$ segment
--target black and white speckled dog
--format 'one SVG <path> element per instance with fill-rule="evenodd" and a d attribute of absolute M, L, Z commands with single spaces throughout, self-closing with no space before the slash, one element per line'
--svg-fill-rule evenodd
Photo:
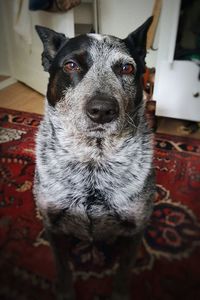
<path fill-rule="evenodd" d="M 152 21 L 151 17 L 144 24 L 125 39 L 120 39 L 112 36 L 93 34 L 82 35 L 71 39 L 44 27 L 36 26 L 37 31 L 43 43 L 42 63 L 45 71 L 50 73 L 47 96 L 45 115 L 39 129 L 36 152 L 36 170 L 34 192 L 37 204 L 44 218 L 44 224 L 56 257 L 60 277 L 66 289 L 67 299 L 73 299 L 72 280 L 66 260 L 66 254 L 62 243 L 63 237 L 73 237 L 93 243 L 100 241 L 109 245 L 124 246 L 121 257 L 119 271 L 115 281 L 116 288 L 111 299 L 128 299 L 128 278 L 134 258 L 134 254 L 144 229 L 148 222 L 152 211 L 152 199 L 154 191 L 152 164 L 152 148 L 151 135 L 145 121 L 142 94 L 141 77 L 145 67 L 146 43 L 147 31 Z"/>

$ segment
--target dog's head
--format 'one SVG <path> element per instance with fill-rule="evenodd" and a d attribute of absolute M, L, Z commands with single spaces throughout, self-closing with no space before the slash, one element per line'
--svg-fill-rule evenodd
<path fill-rule="evenodd" d="M 59 33 L 41 26 L 35 26 L 44 46 L 44 51 L 42 54 L 42 63 L 45 71 L 48 71 L 50 75 L 47 93 L 47 99 L 49 104 L 62 118 L 67 128 L 86 135 L 87 136 L 102 137 L 109 134 L 118 134 L 123 128 L 127 128 L 136 125 L 136 112 L 142 101 L 142 94 L 141 77 L 145 68 L 146 42 L 147 32 L 152 20 L 152 16 L 143 25 L 123 39 L 107 35 L 91 34 L 82 35 L 70 39 Z"/>

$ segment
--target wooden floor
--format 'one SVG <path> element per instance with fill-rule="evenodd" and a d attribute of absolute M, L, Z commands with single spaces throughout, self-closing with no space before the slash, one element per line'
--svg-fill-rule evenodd
<path fill-rule="evenodd" d="M 32 89 L 21 83 L 17 82 L 1 90 L 0 91 L 0 107 L 13 109 L 22 111 L 38 113 L 39 114 L 43 114 L 44 110 L 44 96 L 40 94 Z"/>
<path fill-rule="evenodd" d="M 44 96 L 23 84 L 19 82 L 11 85 L 1 90 L 0 91 L 0 107 L 13 109 L 21 111 L 30 112 L 41 114 L 43 114 L 44 110 Z M 180 120 L 165 118 L 157 118 L 157 132 L 162 133 L 173 134 L 171 135 L 187 136 L 200 139 L 200 129 L 197 125 L 197 130 L 191 131 L 190 127 L 194 128 L 195 123 L 191 122 L 188 127 L 188 122 Z M 0 81 L 7 78 L 0 76 Z"/>

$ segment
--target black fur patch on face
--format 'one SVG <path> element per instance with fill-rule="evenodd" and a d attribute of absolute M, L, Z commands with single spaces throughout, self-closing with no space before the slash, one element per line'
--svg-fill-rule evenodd
<path fill-rule="evenodd" d="M 91 40 L 87 35 L 79 36 L 71 39 L 65 44 L 57 54 L 49 70 L 50 76 L 47 93 L 47 98 L 50 105 L 54 106 L 64 95 L 65 90 L 70 87 L 74 87 L 80 82 L 91 66 L 92 62 L 88 51 Z M 78 66 L 79 70 L 75 70 L 73 71 L 67 72 L 64 67 L 67 62 L 74 62 Z"/>

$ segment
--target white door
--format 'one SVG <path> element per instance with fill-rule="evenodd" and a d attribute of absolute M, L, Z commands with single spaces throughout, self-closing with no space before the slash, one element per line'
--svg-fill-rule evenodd
<path fill-rule="evenodd" d="M 64 33 L 70 37 L 74 37 L 74 14 L 72 9 L 66 13 L 52 13 L 41 11 L 32 12 L 28 10 L 28 1 L 26 0 L 21 1 L 1 0 L 0 3 L 0 17 L 3 21 L 4 26 L 3 30 L 4 38 L 7 44 L 7 55 L 6 59 L 8 59 L 10 75 L 18 80 L 23 82 L 29 86 L 43 94 L 45 94 L 48 80 L 48 73 L 44 72 L 41 63 L 41 54 L 43 50 L 42 44 L 36 32 L 34 27 L 36 24 L 48 27 L 54 29 L 55 31 Z M 19 4 L 22 3 L 24 10 L 19 10 Z M 16 27 L 18 31 L 25 32 L 24 35 L 16 32 Z"/>
<path fill-rule="evenodd" d="M 198 78 L 199 72 L 199 66 L 191 61 L 173 61 L 173 63 L 169 63 L 168 61 L 163 61 L 160 65 L 159 77 L 157 77 L 156 85 L 157 85 L 156 93 L 154 93 L 154 96 L 157 101 L 156 110 L 156 115 L 161 116 L 182 119 L 194 121 L 200 121 L 200 82 Z"/>
<path fill-rule="evenodd" d="M 156 115 L 194 121 L 200 121 L 200 82 L 198 78 L 199 74 L 199 67 L 195 62 L 179 60 L 174 60 L 174 56 L 180 9 L 181 0 L 169 0 L 163 2 L 161 17 L 160 32 L 158 45 L 158 49 L 156 69 L 156 73 L 154 93 L 154 100 L 156 100 Z"/>

